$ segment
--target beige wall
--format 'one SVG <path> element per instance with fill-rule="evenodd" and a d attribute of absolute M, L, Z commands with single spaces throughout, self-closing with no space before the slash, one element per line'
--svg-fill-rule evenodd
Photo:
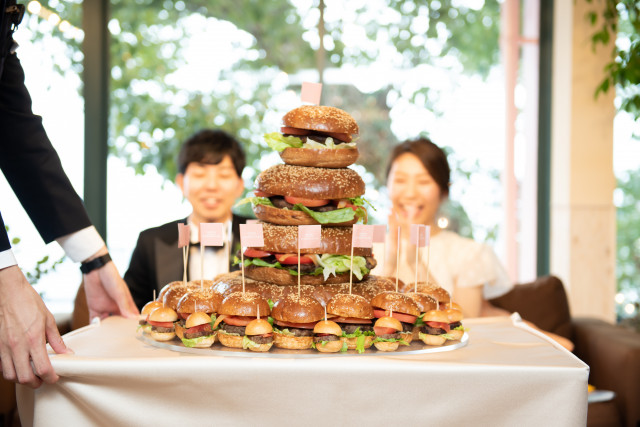
<path fill-rule="evenodd" d="M 615 269 L 615 209 L 613 203 L 615 180 L 613 170 L 613 121 L 615 112 L 612 91 L 595 99 L 594 91 L 604 77 L 603 68 L 610 60 L 612 45 L 605 47 L 601 45 L 594 52 L 590 38 L 595 30 L 587 19 L 587 13 L 594 9 L 599 15 L 604 5 L 604 0 L 596 0 L 591 4 L 583 0 L 554 2 L 554 29 L 552 91 L 551 239 L 551 272 L 559 276 L 566 285 L 573 314 L 594 316 L 614 321 Z"/>

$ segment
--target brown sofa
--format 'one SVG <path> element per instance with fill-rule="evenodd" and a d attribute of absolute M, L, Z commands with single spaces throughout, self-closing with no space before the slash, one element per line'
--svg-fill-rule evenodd
<path fill-rule="evenodd" d="M 589 383 L 598 389 L 615 391 L 616 395 L 614 401 L 590 404 L 588 410 L 588 426 L 620 426 L 635 427 L 640 426 L 640 334 L 593 318 L 571 318 L 568 302 L 563 284 L 556 276 L 539 277 L 534 283 L 518 285 L 509 293 L 490 302 L 496 306 L 512 312 L 518 311 L 522 318 L 532 322 L 542 329 L 571 339 L 575 345 L 574 354 L 590 366 Z"/>

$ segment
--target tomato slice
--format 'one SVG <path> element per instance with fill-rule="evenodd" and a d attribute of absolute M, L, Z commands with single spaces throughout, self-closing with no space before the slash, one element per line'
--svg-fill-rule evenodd
<path fill-rule="evenodd" d="M 269 256 L 272 254 L 269 252 L 263 251 L 256 249 L 251 248 L 247 248 L 244 252 L 244 256 L 252 258 L 260 258 Z"/>
<path fill-rule="evenodd" d="M 321 132 L 324 134 L 338 140 L 345 142 L 351 142 L 352 138 L 350 134 L 346 133 L 341 133 L 325 132 Z"/>
<path fill-rule="evenodd" d="M 267 198 L 272 196 L 272 194 L 264 192 L 264 191 L 257 189 L 256 189 L 252 191 L 256 197 L 265 197 Z"/>
<path fill-rule="evenodd" d="M 189 334 L 206 331 L 211 331 L 211 324 L 209 323 L 205 323 L 191 328 L 185 329 L 184 333 L 191 333 Z"/>
<path fill-rule="evenodd" d="M 286 264 L 291 265 L 291 264 L 298 265 L 298 258 L 296 254 L 276 254 L 275 256 L 278 261 L 282 264 Z M 310 264 L 314 262 L 311 257 L 304 255 L 300 256 L 300 264 Z"/>
<path fill-rule="evenodd" d="M 223 321 L 227 324 L 235 326 L 245 326 L 251 321 L 256 319 L 254 317 L 242 316 L 226 316 Z"/>
<path fill-rule="evenodd" d="M 281 133 L 285 134 L 294 135 L 307 135 L 312 133 L 312 131 L 306 129 L 302 129 L 290 127 L 281 127 Z"/>
<path fill-rule="evenodd" d="M 442 322 L 429 321 L 425 323 L 432 328 L 444 329 L 447 333 L 450 332 L 450 324 Z"/>
<path fill-rule="evenodd" d="M 393 328 L 383 327 L 378 327 L 374 326 L 374 331 L 377 336 L 385 335 L 389 334 L 393 334 L 399 331 Z"/>
<path fill-rule="evenodd" d="M 326 205 L 331 201 L 328 199 L 309 199 L 290 196 L 284 196 L 285 201 L 295 205 L 299 203 L 307 207 L 317 207 Z"/>
<path fill-rule="evenodd" d="M 337 323 L 342 323 L 361 324 L 371 324 L 372 320 L 368 319 L 364 319 L 349 317 L 338 317 L 336 318 L 332 318 L 331 320 Z"/>
<path fill-rule="evenodd" d="M 148 320 L 148 323 L 153 326 L 159 327 L 170 328 L 174 327 L 174 326 L 173 322 L 160 322 Z"/>
<path fill-rule="evenodd" d="M 374 316 L 378 318 L 388 316 L 395 318 L 402 322 L 412 324 L 416 322 L 417 316 L 401 313 L 393 312 L 391 315 L 391 312 L 386 310 L 378 309 L 374 309 Z"/>
<path fill-rule="evenodd" d="M 283 327 L 289 327 L 303 329 L 312 329 L 314 328 L 316 323 L 296 323 L 280 321 L 276 320 L 275 323 L 276 324 Z"/>

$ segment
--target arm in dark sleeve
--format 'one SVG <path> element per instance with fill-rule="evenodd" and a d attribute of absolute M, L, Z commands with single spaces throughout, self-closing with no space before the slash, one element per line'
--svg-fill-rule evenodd
<path fill-rule="evenodd" d="M 30 96 L 24 84 L 24 73 L 16 54 L 10 54 L 6 60 L 3 74 L 0 78 L 0 129 L 2 133 L 0 140 L 0 167 L 10 185 L 42 237 L 46 243 L 63 236 L 90 226 L 91 222 L 80 198 L 73 188 L 62 167 L 60 160 L 43 127 L 41 118 L 32 113 Z"/>
<path fill-rule="evenodd" d="M 6 232 L 4 223 L 2 217 L 1 212 L 0 215 L 0 252 L 10 249 L 11 249 L 10 241 Z"/>
<path fill-rule="evenodd" d="M 154 271 L 152 266 L 153 254 L 153 238 L 143 231 L 139 236 L 136 246 L 132 254 L 129 267 L 124 276 L 124 279 L 129 288 L 135 303 L 141 309 L 149 301 L 153 298 L 153 291 L 155 288 L 155 279 L 152 273 Z"/>

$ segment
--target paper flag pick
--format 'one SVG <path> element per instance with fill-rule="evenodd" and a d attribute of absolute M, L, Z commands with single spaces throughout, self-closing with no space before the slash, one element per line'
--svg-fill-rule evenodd
<path fill-rule="evenodd" d="M 223 246 L 224 242 L 224 225 L 221 223 L 200 223 L 200 244 L 203 246 Z"/>
<path fill-rule="evenodd" d="M 360 247 L 371 248 L 373 243 L 373 237 L 374 231 L 373 226 L 369 225 L 357 224 L 353 225 L 352 238 L 352 247 Z"/>
<path fill-rule="evenodd" d="M 387 227 L 387 226 L 383 224 L 381 225 L 373 225 L 373 243 L 383 243 L 385 242 Z"/>
<path fill-rule="evenodd" d="M 190 241 L 190 226 L 186 224 L 178 223 L 178 233 L 179 231 L 178 247 L 181 248 L 189 245 Z"/>
<path fill-rule="evenodd" d="M 310 103 L 314 105 L 319 105 L 320 103 L 322 88 L 322 84 L 320 83 L 303 82 L 301 90 L 301 101 L 304 103 Z"/>
<path fill-rule="evenodd" d="M 419 247 L 429 246 L 429 239 L 430 227 L 420 224 L 411 224 L 410 229 L 410 243 L 416 245 Z"/>
<path fill-rule="evenodd" d="M 255 219 L 248 219 L 247 221 L 246 219 L 246 224 L 255 224 L 259 223 L 259 220 Z"/>
<path fill-rule="evenodd" d="M 260 247 L 264 246 L 264 241 L 262 224 L 240 224 L 240 238 L 242 247 Z"/>
<path fill-rule="evenodd" d="M 298 227 L 298 243 L 299 249 L 310 248 L 319 248 L 322 246 L 321 241 L 321 225 L 302 225 Z"/>

